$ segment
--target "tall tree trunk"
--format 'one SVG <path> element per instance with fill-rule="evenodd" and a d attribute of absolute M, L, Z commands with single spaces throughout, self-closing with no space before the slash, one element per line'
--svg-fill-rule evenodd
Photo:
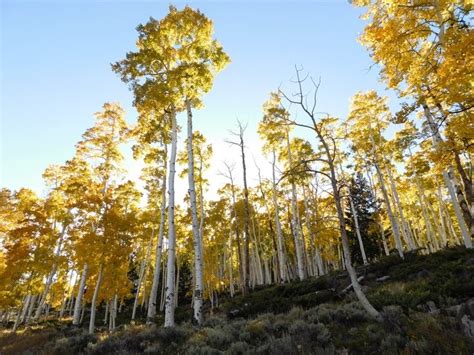
<path fill-rule="evenodd" d="M 26 316 L 29 306 L 31 298 L 32 297 L 31 294 L 27 294 L 27 296 L 25 296 L 23 303 L 23 307 L 21 311 L 19 309 L 18 314 L 13 327 L 13 332 L 15 332 L 20 324 L 23 322 Z"/>
<path fill-rule="evenodd" d="M 189 192 L 191 209 L 194 252 L 195 283 L 194 302 L 194 314 L 193 319 L 196 324 L 201 325 L 203 321 L 202 307 L 203 305 L 203 268 L 202 245 L 202 239 L 200 233 L 199 223 L 197 213 L 196 192 L 195 188 L 194 167 L 193 140 L 192 115 L 190 100 L 186 99 L 187 119 L 187 143 L 188 165 L 188 174 Z"/>
<path fill-rule="evenodd" d="M 385 202 L 387 213 L 392 227 L 392 231 L 394 236 L 396 247 L 401 258 L 404 258 L 402 241 L 401 240 L 399 225 L 396 219 L 392 209 L 389 196 L 387 190 L 385 186 L 384 179 L 379 166 L 378 163 L 374 163 L 375 166 L 380 185 L 382 193 L 383 198 Z"/>
<path fill-rule="evenodd" d="M 468 226 L 470 233 L 472 239 L 474 236 L 474 194 L 473 190 L 474 188 L 472 178 L 468 177 L 462 165 L 458 152 L 454 151 L 455 162 L 456 168 L 460 176 L 463 183 L 465 195 L 466 199 L 463 199 L 458 195 L 463 193 L 460 187 L 457 190 L 458 199 L 460 202 L 460 206 L 462 210 L 464 218 Z"/>
<path fill-rule="evenodd" d="M 397 221 L 392 210 L 389 196 L 387 190 L 385 186 L 384 178 L 379 165 L 378 161 L 378 157 L 376 153 L 376 146 L 374 138 L 371 132 L 369 137 L 372 145 L 372 153 L 375 159 L 374 164 L 380 185 L 382 193 L 386 206 L 388 216 L 391 224 L 394 237 L 397 249 L 399 254 L 402 259 L 404 258 L 402 240 L 401 242 L 400 231 L 399 226 Z"/>
<path fill-rule="evenodd" d="M 91 304 L 90 316 L 89 329 L 89 334 L 93 334 L 95 329 L 96 304 L 102 280 L 103 272 L 103 266 L 101 265 L 100 264 L 98 277 Z"/>
<path fill-rule="evenodd" d="M 317 270 L 317 263 L 315 266 L 315 241 L 312 221 L 311 221 L 308 201 L 305 187 L 303 186 L 303 198 L 305 213 L 305 222 L 310 238 L 310 244 L 308 252 L 308 267 L 311 272 L 311 276 L 314 276 L 319 273 Z"/>
<path fill-rule="evenodd" d="M 82 271 L 80 283 L 78 290 L 77 296 L 75 302 L 73 320 L 73 325 L 77 325 L 76 326 L 80 324 L 81 313 L 81 309 L 83 301 L 83 297 L 86 281 L 88 270 L 88 264 L 84 263 L 83 271 Z"/>
<path fill-rule="evenodd" d="M 315 237 L 315 256 L 319 275 L 323 275 L 326 273 L 326 269 L 323 260 L 318 242 Z M 318 184 L 317 179 L 317 174 L 315 177 L 316 187 L 314 193 L 314 198 L 315 218 L 317 222 L 319 219 L 318 196 L 317 185 Z"/>
<path fill-rule="evenodd" d="M 266 198 L 266 194 L 263 187 L 260 168 L 257 166 L 259 181 L 260 193 L 261 191 L 262 198 L 265 208 L 268 221 L 268 223 L 272 240 L 272 244 L 273 248 L 272 253 L 276 255 L 276 260 L 278 270 L 280 267 L 280 260 L 277 243 L 277 239 L 276 239 L 272 221 L 270 210 L 268 202 Z M 281 280 L 280 280 L 276 282 L 281 282 Z"/>
<path fill-rule="evenodd" d="M 443 171 L 443 178 L 448 189 L 455 212 L 464 242 L 465 248 L 473 248 L 472 240 L 470 239 L 474 237 L 474 228 L 469 232 L 466 225 L 464 218 L 461 205 L 467 204 L 462 193 L 457 193 L 460 189 L 456 187 L 455 180 L 454 182 L 455 177 L 453 172 L 453 168 L 450 166 L 447 171 Z M 423 102 L 424 113 L 432 134 L 433 146 L 438 150 L 439 145 L 443 140 L 429 108 L 427 104 Z"/>
<path fill-rule="evenodd" d="M 159 225 L 157 247 L 156 245 L 155 261 L 155 265 L 152 284 L 149 299 L 147 315 L 147 324 L 151 324 L 156 316 L 156 304 L 160 274 L 161 263 L 162 259 L 163 239 L 166 208 L 166 168 L 164 171 L 161 189 L 160 223 Z M 165 143 L 165 164 L 166 166 L 167 146 Z"/>
<path fill-rule="evenodd" d="M 30 321 L 33 314 L 33 312 L 38 295 L 34 295 L 31 297 L 30 304 L 26 318 L 25 323 L 28 324 L 29 324 Z"/>
<path fill-rule="evenodd" d="M 176 113 L 173 107 L 171 114 L 172 129 L 171 154 L 169 164 L 169 174 L 168 189 L 169 197 L 168 220 L 168 252 L 167 269 L 166 290 L 165 313 L 165 327 L 173 327 L 175 324 L 174 318 L 175 306 L 175 268 L 176 244 L 175 221 L 174 215 L 175 213 L 175 192 L 174 188 L 176 168 L 177 140 L 177 130 Z"/>
<path fill-rule="evenodd" d="M 106 305 L 104 315 L 104 321 L 103 319 L 104 325 L 107 325 L 108 321 L 108 317 L 109 311 L 110 301 L 108 300 L 106 300 Z"/>
<path fill-rule="evenodd" d="M 274 207 L 276 231 L 277 231 L 277 240 L 279 264 L 279 282 L 286 282 L 285 271 L 286 260 L 283 248 L 284 244 L 283 235 L 280 221 L 279 212 L 278 200 L 276 182 L 276 157 L 275 150 L 272 151 L 273 156 L 272 165 L 272 180 L 273 192 L 272 196 Z"/>
<path fill-rule="evenodd" d="M 138 300 L 142 284 L 144 284 L 144 288 L 142 296 L 142 300 L 141 307 L 145 304 L 146 294 L 146 281 L 145 283 L 142 281 L 146 280 L 147 276 L 148 260 L 150 259 L 151 249 L 154 237 L 154 228 L 152 228 L 151 236 L 146 250 L 145 259 L 141 261 L 138 283 L 132 313 L 132 321 L 135 319 L 137 306 L 138 306 Z"/>
<path fill-rule="evenodd" d="M 400 201 L 396 187 L 391 170 L 391 166 L 388 166 L 387 171 L 391 187 L 393 197 L 394 197 L 395 204 L 398 210 L 399 215 L 401 220 L 404 233 L 406 237 L 409 250 L 411 250 L 415 249 L 415 246 L 413 241 L 413 237 L 405 219 Z"/>
<path fill-rule="evenodd" d="M 249 293 L 250 270 L 249 250 L 250 234 L 249 228 L 250 216 L 249 198 L 247 182 L 247 175 L 245 153 L 245 149 L 243 137 L 243 129 L 240 125 L 240 135 L 239 133 L 240 142 L 241 156 L 243 172 L 244 192 L 244 230 L 245 234 L 244 253 L 244 265 L 245 263 L 244 281 L 243 294 L 245 295 Z"/>
<path fill-rule="evenodd" d="M 291 207 L 292 215 L 291 222 L 293 235 L 295 243 L 295 248 L 297 261 L 297 265 L 298 275 L 300 280 L 304 280 L 305 278 L 303 255 L 301 244 L 299 229 L 299 219 L 297 207 L 297 199 L 296 186 L 293 174 L 290 175 L 291 183 Z M 290 169 L 292 169 L 293 162 L 288 130 L 286 133 L 287 146 L 287 150 Z"/>

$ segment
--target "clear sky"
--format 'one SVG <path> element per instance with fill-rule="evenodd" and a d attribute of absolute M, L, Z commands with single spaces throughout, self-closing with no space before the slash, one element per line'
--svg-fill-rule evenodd
<path fill-rule="evenodd" d="M 28 186 L 41 194 L 43 190 L 42 173 L 49 164 L 60 164 L 74 155 L 74 145 L 94 120 L 93 113 L 99 111 L 103 103 L 109 101 L 121 101 L 127 112 L 127 120 L 132 124 L 137 117 L 132 105 L 132 94 L 127 87 L 110 68 L 110 63 L 122 59 L 127 51 L 135 50 L 136 26 L 147 21 L 150 16 L 157 18 L 165 16 L 168 10 L 168 1 L 23 1 L 3 0 L 1 4 L 1 123 L 0 187 L 15 189 Z M 191 7 L 198 8 L 215 22 L 215 35 L 233 61 L 216 79 L 213 90 L 205 97 L 205 108 L 195 113 L 195 128 L 201 130 L 214 146 L 216 152 L 209 176 L 216 179 L 223 159 L 238 160 L 237 150 L 224 143 L 237 118 L 248 123 L 247 136 L 249 155 L 250 174 L 254 176 L 252 154 L 266 172 L 266 162 L 260 155 L 256 127 L 262 115 L 261 108 L 269 93 L 288 81 L 294 74 L 294 64 L 301 65 L 315 77 L 321 76 L 322 82 L 319 99 L 319 110 L 341 117 L 347 114 L 350 97 L 359 90 L 377 89 L 381 95 L 387 95 L 382 84 L 378 83 L 378 68 L 369 69 L 372 63 L 366 51 L 356 40 L 365 23 L 359 19 L 361 11 L 352 7 L 347 0 L 323 1 L 221 1 L 187 2 Z M 139 176 L 139 165 L 127 162 L 133 176 Z M 187 3 L 177 1 L 179 9 Z M 180 190 L 185 191 L 184 181 Z"/>

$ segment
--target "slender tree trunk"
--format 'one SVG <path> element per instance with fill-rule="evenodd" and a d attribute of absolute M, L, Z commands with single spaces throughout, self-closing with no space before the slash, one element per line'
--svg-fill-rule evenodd
<path fill-rule="evenodd" d="M 27 311 L 29 307 L 31 296 L 31 294 L 27 294 L 27 295 L 24 299 L 23 303 L 23 307 L 21 311 L 22 312 L 18 311 L 18 314 L 15 322 L 13 328 L 13 332 L 15 332 L 20 324 L 23 322 L 26 316 Z"/>
<path fill-rule="evenodd" d="M 263 202 L 265 207 L 268 220 L 268 223 L 272 240 L 273 249 L 272 251 L 276 256 L 276 261 L 278 270 L 280 267 L 280 260 L 277 243 L 277 239 L 276 239 L 272 221 L 270 210 L 268 202 L 266 198 L 266 194 L 262 185 L 262 181 L 260 169 L 257 165 L 258 173 L 260 190 L 262 197 Z M 280 280 L 276 282 L 280 282 L 283 280 Z"/>
<path fill-rule="evenodd" d="M 173 327 L 175 324 L 174 318 L 175 304 L 175 268 L 176 244 L 175 221 L 174 215 L 175 213 L 175 192 L 174 188 L 176 168 L 177 140 L 177 132 L 176 113 L 173 108 L 171 115 L 172 127 L 172 133 L 171 152 L 169 166 L 169 174 L 168 189 L 169 197 L 168 220 L 168 251 L 166 289 L 165 314 L 165 327 Z"/>
<path fill-rule="evenodd" d="M 439 202 L 442 215 L 444 220 L 446 224 L 446 228 L 447 232 L 450 237 L 447 238 L 447 240 L 451 239 L 454 244 L 462 244 L 454 230 L 453 224 L 451 218 L 451 217 L 445 203 L 444 204 L 443 196 L 441 191 L 441 187 L 438 186 L 438 190 Z"/>
<path fill-rule="evenodd" d="M 474 237 L 474 227 L 470 234 L 466 225 L 461 207 L 462 204 L 467 204 L 462 193 L 456 193 L 457 189 L 454 180 L 455 179 L 452 167 L 450 166 L 447 170 L 443 172 L 443 178 L 448 189 L 455 212 L 464 242 L 465 248 L 473 248 L 472 240 L 470 239 Z M 432 134 L 433 146 L 438 150 L 439 145 L 443 140 L 429 108 L 425 102 L 423 105 L 425 115 Z"/>
<path fill-rule="evenodd" d="M 104 325 L 107 325 L 108 321 L 108 317 L 109 311 L 110 301 L 108 300 L 106 300 L 106 303 L 104 315 L 104 321 L 103 319 Z"/>
<path fill-rule="evenodd" d="M 432 219 L 438 235 L 440 240 L 441 240 L 441 245 L 440 242 L 437 237 L 436 239 L 436 243 L 438 248 L 440 249 L 445 246 L 445 235 L 443 234 L 444 230 L 440 222 L 442 222 L 437 218 L 435 210 L 434 210 L 432 205 L 429 201 L 426 205 L 428 212 Z"/>
<path fill-rule="evenodd" d="M 82 324 L 83 322 L 84 317 L 86 308 L 86 302 L 87 301 L 83 300 L 81 309 L 81 313 L 80 317 L 79 324 Z"/>
<path fill-rule="evenodd" d="M 391 224 L 394 237 L 397 249 L 399 254 L 402 259 L 404 258 L 403 247 L 400 236 L 400 231 L 398 223 L 396 219 L 392 210 L 388 193 L 385 184 L 382 172 L 378 163 L 378 157 L 376 151 L 376 146 L 374 138 L 371 132 L 369 137 L 372 145 L 372 153 L 375 159 L 374 165 L 379 181 L 383 197 L 385 201 L 388 216 Z"/>
<path fill-rule="evenodd" d="M 155 265 L 153 277 L 152 285 L 149 298 L 148 310 L 147 315 L 147 324 L 151 324 L 156 316 L 156 301 L 157 297 L 159 280 L 160 276 L 160 272 L 162 257 L 163 239 L 166 208 L 166 169 L 165 169 L 162 182 L 161 194 L 160 221 L 158 234 L 158 238 L 155 257 Z M 165 145 L 165 153 L 167 149 L 167 145 Z M 164 156 L 167 156 L 166 152 Z M 166 158 L 165 160 L 165 166 L 166 164 Z"/>
<path fill-rule="evenodd" d="M 402 242 L 400 236 L 400 231 L 398 223 L 393 213 L 388 193 L 386 189 L 382 173 L 377 163 L 374 163 L 375 166 L 380 185 L 383 197 L 386 205 L 387 214 L 391 223 L 393 233 L 397 249 L 399 254 L 402 259 L 404 258 Z"/>
<path fill-rule="evenodd" d="M 162 285 L 160 295 L 160 305 L 159 309 L 161 313 L 164 309 L 165 305 L 165 292 L 167 269 L 166 265 L 165 263 L 163 267 L 162 280 Z"/>
<path fill-rule="evenodd" d="M 273 154 L 272 167 L 272 180 L 273 192 L 272 197 L 274 206 L 275 216 L 275 222 L 277 234 L 277 240 L 279 264 L 279 282 L 286 282 L 285 271 L 285 267 L 286 263 L 285 256 L 283 249 L 284 242 L 282 230 L 279 215 L 279 210 L 277 194 L 276 179 L 276 157 L 275 150 L 271 153 Z"/>
<path fill-rule="evenodd" d="M 90 316 L 89 329 L 89 334 L 93 334 L 95 329 L 96 304 L 99 293 L 102 280 L 103 272 L 103 266 L 101 265 L 100 264 L 98 277 L 91 304 Z"/>
<path fill-rule="evenodd" d="M 474 194 L 473 190 L 474 188 L 472 178 L 468 177 L 462 165 L 458 152 L 454 151 L 455 162 L 456 168 L 460 176 L 463 183 L 466 200 L 460 198 L 459 194 L 463 194 L 460 186 L 457 190 L 458 200 L 464 202 L 460 204 L 460 206 L 463 212 L 464 218 L 468 226 L 470 232 L 471 238 L 474 238 Z"/>
<path fill-rule="evenodd" d="M 305 276 L 304 266 L 299 229 L 297 205 L 297 198 L 296 187 L 293 174 L 290 175 L 291 181 L 291 207 L 292 215 L 291 222 L 293 235 L 295 243 L 295 248 L 297 261 L 297 265 L 298 275 L 300 280 L 304 280 L 306 275 Z M 293 164 L 292 155 L 290 145 L 289 135 L 287 131 L 286 135 L 287 143 L 287 148 L 290 170 Z"/>
<path fill-rule="evenodd" d="M 33 312 L 38 295 L 33 295 L 30 301 L 30 304 L 27 315 L 25 322 L 27 324 L 29 324 L 33 314 Z"/>
<path fill-rule="evenodd" d="M 193 140 L 192 115 L 190 100 L 186 100 L 187 118 L 187 143 L 188 165 L 188 176 L 190 203 L 191 207 L 192 225 L 194 252 L 195 283 L 194 300 L 194 321 L 197 325 L 201 325 L 203 321 L 202 307 L 203 305 L 203 268 L 202 245 L 202 237 L 200 233 L 199 223 L 197 213 L 196 192 L 195 188 L 194 167 Z"/>
<path fill-rule="evenodd" d="M 142 284 L 143 284 L 143 280 L 146 280 L 147 274 L 148 261 L 150 257 L 152 244 L 154 237 L 154 228 L 152 228 L 151 236 L 146 250 L 145 259 L 141 261 L 140 266 L 138 283 L 133 306 L 131 320 L 133 321 L 135 319 L 137 306 L 138 306 L 138 300 Z M 141 307 L 143 307 L 145 301 L 146 295 L 146 288 L 145 290 L 146 282 L 145 284 L 143 294 L 142 304 Z"/>
<path fill-rule="evenodd" d="M 310 239 L 310 243 L 308 253 L 308 257 L 307 262 L 308 266 L 308 270 L 311 276 L 315 276 L 317 273 L 317 268 L 314 263 L 315 255 L 314 251 L 315 247 L 315 242 L 312 222 L 311 221 L 309 207 L 306 190 L 303 184 L 303 198 L 305 213 L 305 222 L 308 232 Z"/>
<path fill-rule="evenodd" d="M 115 294 L 112 301 L 111 302 L 110 313 L 109 330 L 111 331 L 115 329 L 116 325 L 117 308 L 118 296 L 119 295 Z"/>
<path fill-rule="evenodd" d="M 391 187 L 393 197 L 394 197 L 395 204 L 397 207 L 402 224 L 403 230 L 406 236 L 408 246 L 410 250 L 416 249 L 413 241 L 413 237 L 409 228 L 408 227 L 406 220 L 404 216 L 403 211 L 398 194 L 391 170 L 390 165 L 387 169 L 387 171 Z"/>
<path fill-rule="evenodd" d="M 323 260 L 321 253 L 321 251 L 317 241 L 315 237 L 315 255 L 318 272 L 319 275 L 323 275 L 326 273 L 326 269 Z M 315 218 L 317 222 L 319 219 L 318 196 L 317 185 L 317 174 L 315 177 L 316 184 L 316 188 L 314 194 L 314 198 Z"/>
<path fill-rule="evenodd" d="M 140 265 L 138 282 L 137 283 L 137 289 L 135 293 L 134 302 L 132 310 L 132 313 L 131 320 L 134 321 L 136 315 L 136 311 L 138 304 L 139 295 L 141 287 L 145 269 L 145 262 L 143 261 L 141 261 Z"/>
<path fill-rule="evenodd" d="M 80 324 L 81 312 L 81 308 L 83 301 L 83 297 L 86 281 L 88 270 L 88 264 L 84 263 L 83 271 L 82 271 L 80 283 L 75 303 L 74 310 L 73 321 L 73 325 L 78 325 Z"/>
<path fill-rule="evenodd" d="M 419 200 L 422 212 L 423 217 L 425 221 L 426 230 L 427 234 L 427 239 L 429 242 L 430 247 L 431 245 L 431 250 L 432 252 L 436 251 L 440 248 L 439 247 L 437 243 L 436 238 L 433 227 L 430 220 L 425 204 L 425 199 L 424 192 L 420 184 L 417 179 L 417 185 L 419 192 L 420 196 L 420 200 Z"/>
<path fill-rule="evenodd" d="M 254 263 L 255 267 L 256 279 L 258 285 L 262 285 L 263 283 L 263 272 L 261 260 L 260 255 L 260 247 L 258 238 L 256 230 L 256 227 L 255 214 L 253 214 L 253 218 L 251 218 L 252 226 L 252 230 L 254 250 Z"/>
<path fill-rule="evenodd" d="M 249 249 L 250 233 L 249 229 L 250 213 L 247 182 L 247 176 L 245 154 L 245 148 L 243 138 L 243 131 L 241 127 L 240 132 L 240 141 L 241 155 L 243 171 L 244 193 L 244 230 L 245 234 L 244 255 L 245 266 L 244 281 L 243 294 L 245 295 L 249 293 L 250 270 Z"/>
<path fill-rule="evenodd" d="M 244 291 L 244 266 L 243 261 L 241 241 L 237 218 L 236 203 L 236 199 L 235 186 L 232 172 L 232 168 L 226 163 L 225 164 L 228 171 L 228 177 L 230 181 L 232 198 L 232 211 L 234 218 L 234 230 L 236 238 L 238 256 L 239 278 L 240 287 L 243 293 Z"/>
<path fill-rule="evenodd" d="M 63 297 L 61 303 L 60 311 L 58 317 L 58 319 L 62 319 L 63 318 L 67 303 L 67 299 L 65 294 L 63 294 Z"/>
<path fill-rule="evenodd" d="M 234 297 L 235 290 L 234 287 L 233 268 L 232 262 L 233 260 L 233 254 L 232 239 L 230 235 L 229 236 L 229 248 L 230 256 L 227 261 L 228 266 L 229 278 L 229 283 L 230 287 L 229 287 L 231 299 L 232 298 Z"/>

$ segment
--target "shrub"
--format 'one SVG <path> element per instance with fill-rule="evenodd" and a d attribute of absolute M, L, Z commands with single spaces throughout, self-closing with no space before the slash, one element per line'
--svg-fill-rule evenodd
<path fill-rule="evenodd" d="M 237 341 L 237 342 L 231 344 L 231 345 L 227 351 L 226 350 L 225 354 L 239 355 L 243 354 L 247 354 L 251 348 L 246 342 L 241 341 Z"/>
<path fill-rule="evenodd" d="M 251 337 L 261 338 L 265 337 L 266 333 L 266 329 L 268 325 L 268 323 L 263 319 L 258 318 L 256 319 L 251 321 L 247 324 L 245 328 L 246 332 L 248 332 Z"/>
<path fill-rule="evenodd" d="M 55 353 L 59 354 L 70 353 L 76 353 L 83 352 L 87 347 L 89 343 L 93 343 L 97 340 L 95 336 L 85 333 L 83 333 L 78 335 L 67 338 L 61 338 L 56 341 L 54 346 L 52 350 L 54 354 Z"/>
<path fill-rule="evenodd" d="M 233 340 L 232 334 L 228 334 L 226 331 L 221 328 L 206 328 L 202 330 L 207 334 L 207 344 L 214 348 L 222 350 L 226 349 Z"/>
<path fill-rule="evenodd" d="M 266 349 L 269 354 L 283 354 L 288 355 L 302 353 L 298 350 L 302 348 L 298 346 L 294 342 L 294 340 L 289 336 L 288 335 L 278 338 L 270 337 L 266 345 Z"/>
<path fill-rule="evenodd" d="M 333 319 L 341 323 L 347 323 L 352 325 L 358 322 L 363 322 L 369 320 L 369 317 L 366 311 L 362 307 L 359 302 L 352 302 L 341 305 L 335 309 Z"/>

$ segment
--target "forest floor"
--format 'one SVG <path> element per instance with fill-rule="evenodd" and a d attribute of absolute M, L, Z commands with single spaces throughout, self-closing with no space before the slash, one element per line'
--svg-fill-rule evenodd
<path fill-rule="evenodd" d="M 13 333 L 8 330 L 0 331 L 0 354 L 132 354 L 140 353 L 183 354 L 392 354 L 474 354 L 474 251 L 456 247 L 428 255 L 409 254 L 403 261 L 395 255 L 384 258 L 377 263 L 357 269 L 364 289 L 370 301 L 383 315 L 384 323 L 378 323 L 368 317 L 350 288 L 347 273 L 341 271 L 299 282 L 258 288 L 246 297 L 219 295 L 219 307 L 206 310 L 206 319 L 202 328 L 195 328 L 190 321 L 192 311 L 188 303 L 179 307 L 176 312 L 177 326 L 173 328 L 149 327 L 142 324 L 125 324 L 130 318 L 130 307 L 126 307 L 117 321 L 120 326 L 112 333 L 99 326 L 96 335 L 87 335 L 85 319 L 84 329 L 72 327 L 70 318 L 60 321 L 48 320 Z M 97 323 L 102 323 L 100 313 Z"/>

